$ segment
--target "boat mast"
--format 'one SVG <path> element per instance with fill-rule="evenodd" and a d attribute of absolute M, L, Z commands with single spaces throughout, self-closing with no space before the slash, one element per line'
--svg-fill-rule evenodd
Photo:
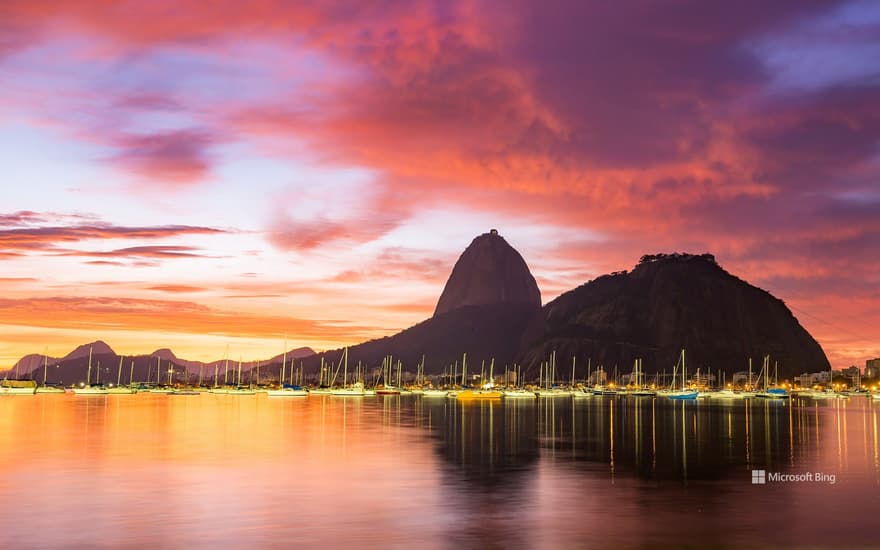
<path fill-rule="evenodd" d="M 91 386 L 90 375 L 91 370 L 92 354 L 92 347 L 90 347 L 89 354 L 87 373 L 87 380 L 86 384 L 87 386 Z"/>
<path fill-rule="evenodd" d="M 751 391 L 752 385 L 752 359 L 753 358 L 749 357 L 749 371 L 748 390 L 746 391 Z"/>
<path fill-rule="evenodd" d="M 770 354 L 764 356 L 764 391 L 766 391 L 769 386 L 768 379 L 770 375 Z"/>
<path fill-rule="evenodd" d="M 123 357 L 121 355 L 120 357 L 118 369 L 117 386 L 121 386 L 121 373 L 123 361 Z"/>
<path fill-rule="evenodd" d="M 225 356 L 224 380 L 224 386 L 228 385 L 228 362 L 229 364 L 228 350 L 229 346 L 227 345 Z"/>
<path fill-rule="evenodd" d="M 682 349 L 681 357 L 682 367 L 682 390 L 686 390 L 686 370 L 685 353 L 685 349 Z"/>
<path fill-rule="evenodd" d="M 46 384 L 47 378 L 47 372 L 48 356 L 47 354 L 48 350 L 47 347 L 44 351 L 44 369 L 43 386 L 47 385 Z"/>
<path fill-rule="evenodd" d="M 133 383 L 133 373 L 134 365 L 134 361 L 133 358 L 130 365 L 130 370 L 129 385 L 130 387 Z"/>
<path fill-rule="evenodd" d="M 463 355 L 462 366 L 462 386 L 463 388 L 466 384 L 466 351 Z"/>
<path fill-rule="evenodd" d="M 283 383 L 286 367 L 286 347 L 287 345 L 285 340 L 285 342 L 283 354 L 283 360 L 282 367 L 279 378 L 279 385 L 282 389 L 283 387 Z"/>

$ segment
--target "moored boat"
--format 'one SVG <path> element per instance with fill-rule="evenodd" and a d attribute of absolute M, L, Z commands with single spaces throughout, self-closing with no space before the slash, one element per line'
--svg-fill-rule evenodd
<path fill-rule="evenodd" d="M 681 387 L 677 390 L 668 391 L 663 393 L 667 398 L 674 400 L 693 400 L 697 399 L 700 391 L 686 387 L 686 373 L 685 350 L 682 349 L 679 359 L 681 366 Z M 675 370 L 673 373 L 673 387 L 675 383 Z M 676 366 L 677 369 L 678 364 Z"/>
<path fill-rule="evenodd" d="M 678 390 L 680 391 L 675 391 L 665 394 L 669 399 L 678 400 L 696 400 L 700 393 L 696 390 Z"/>
<path fill-rule="evenodd" d="M 32 395 L 36 392 L 37 388 L 36 382 L 27 380 L 3 380 L 0 384 L 0 395 Z"/>
<path fill-rule="evenodd" d="M 574 399 L 578 399 L 589 398 L 593 396 L 593 393 L 587 388 L 578 388 L 571 390 L 571 394 Z"/>
<path fill-rule="evenodd" d="M 42 394 L 56 394 L 60 393 L 62 394 L 67 392 L 63 387 L 57 386 L 47 385 L 37 387 L 35 393 Z"/>
<path fill-rule="evenodd" d="M 497 399 L 502 398 L 502 392 L 494 389 L 479 389 L 473 388 L 463 390 L 456 395 L 457 400 Z"/>
<path fill-rule="evenodd" d="M 537 397 L 536 392 L 523 388 L 513 388 L 509 389 L 503 390 L 502 394 L 503 398 L 508 399 L 536 399 Z"/>
<path fill-rule="evenodd" d="M 272 397 L 306 397 L 309 395 L 309 391 L 299 386 L 286 386 L 279 389 L 271 389 L 266 392 L 267 396 Z"/>
<path fill-rule="evenodd" d="M 87 373 L 87 380 L 85 383 L 81 383 L 79 387 L 74 387 L 73 390 L 74 394 L 79 395 L 106 395 L 109 393 L 106 387 L 97 383 L 97 376 L 96 379 L 96 384 L 92 385 L 90 380 L 91 376 L 92 348 L 90 348 L 89 355 Z"/>
<path fill-rule="evenodd" d="M 331 394 L 335 396 L 344 396 L 361 397 L 369 395 L 376 395 L 373 393 L 367 393 L 368 391 L 360 381 L 356 383 L 345 387 L 331 389 Z"/>
<path fill-rule="evenodd" d="M 709 393 L 708 396 L 712 399 L 726 399 L 728 400 L 733 399 L 745 399 L 745 396 L 744 392 L 740 392 L 728 389 L 721 390 Z"/>

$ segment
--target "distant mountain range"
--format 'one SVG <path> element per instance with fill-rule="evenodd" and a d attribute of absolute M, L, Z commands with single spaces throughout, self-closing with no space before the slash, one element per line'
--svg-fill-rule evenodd
<path fill-rule="evenodd" d="M 42 380 L 45 366 L 47 382 L 69 384 L 85 380 L 88 369 L 88 359 L 91 351 L 93 367 L 92 379 L 94 382 L 99 367 L 105 381 L 116 381 L 120 373 L 123 383 L 128 383 L 129 374 L 135 382 L 151 380 L 155 381 L 160 374 L 164 382 L 171 368 L 177 371 L 177 380 L 184 376 L 184 372 L 188 372 L 190 377 L 199 376 L 200 370 L 205 379 L 213 378 L 216 366 L 221 377 L 228 363 L 230 373 L 238 370 L 238 361 L 224 358 L 209 362 L 202 362 L 178 358 L 171 349 L 163 348 L 146 355 L 119 355 L 105 342 L 98 340 L 78 347 L 63 357 L 59 358 L 33 354 L 22 357 L 13 368 L 6 372 L 6 376 L 16 376 L 16 370 L 19 378 L 31 378 Z M 265 360 L 241 362 L 241 370 L 248 373 L 258 365 L 281 364 L 283 353 Z M 288 361 L 314 355 L 315 351 L 307 347 L 293 348 L 287 352 Z"/>
<path fill-rule="evenodd" d="M 642 359 L 645 372 L 670 371 L 682 348 L 687 350 L 690 372 L 699 369 L 730 373 L 747 369 L 750 357 L 758 369 L 762 357 L 769 353 L 781 377 L 831 368 L 823 351 L 780 299 L 726 272 L 710 254 L 656 254 L 643 256 L 634 269 L 602 276 L 561 295 L 541 308 L 540 291 L 522 256 L 495 230 L 476 237 L 455 264 L 432 317 L 394 335 L 349 347 L 349 366 L 353 369 L 358 362 L 374 369 L 388 356 L 400 361 L 410 373 L 423 358 L 427 374 L 442 374 L 456 365 L 460 373 L 463 354 L 467 352 L 469 372 L 478 372 L 494 362 L 495 373 L 503 373 L 505 366 L 520 364 L 525 377 L 537 377 L 537 366 L 555 350 L 560 377 L 568 378 L 573 360 L 582 379 L 588 365 L 628 373 L 636 357 Z M 119 356 L 103 341 L 80 346 L 63 358 L 48 358 L 50 381 L 72 382 L 84 377 L 90 348 L 103 376 L 121 376 L 127 364 L 135 381 L 167 376 L 170 368 L 207 378 L 229 372 L 225 358 L 207 363 L 178 358 L 170 349 L 160 349 L 149 355 L 123 358 L 123 369 L 119 369 Z M 310 348 L 291 349 L 286 356 L 312 377 L 323 362 L 335 371 L 342 356 L 342 348 L 317 354 Z M 243 373 L 260 365 L 260 377 L 278 378 L 283 355 L 242 364 Z M 45 358 L 41 355 L 27 355 L 18 362 L 19 373 L 34 372 L 38 380 Z M 238 362 L 227 361 L 237 373 Z"/>

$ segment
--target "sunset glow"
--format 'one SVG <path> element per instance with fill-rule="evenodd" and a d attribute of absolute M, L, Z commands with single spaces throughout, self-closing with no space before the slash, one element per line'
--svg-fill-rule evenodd
<path fill-rule="evenodd" d="M 319 2 L 302 5 L 277 1 L 145 2 L 6 0 L 0 7 L 0 297 L 0 370 L 29 353 L 66 354 L 77 345 L 100 338 L 122 354 L 147 353 L 164 346 L 189 359 L 214 360 L 225 352 L 254 359 L 278 355 L 284 344 L 329 349 L 394 333 L 430 316 L 456 258 L 474 237 L 495 227 L 522 254 L 537 279 L 544 302 L 601 274 L 634 267 L 643 253 L 710 251 L 727 271 L 782 298 L 839 369 L 880 354 L 880 83 L 877 79 L 879 7 L 871 2 L 640 3 L 623 8 L 607 2 Z"/>

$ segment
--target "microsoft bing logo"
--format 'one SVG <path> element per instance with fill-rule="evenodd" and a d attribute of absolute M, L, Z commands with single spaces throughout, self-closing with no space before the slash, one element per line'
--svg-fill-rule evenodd
<path fill-rule="evenodd" d="M 752 484 L 766 484 L 766 470 L 752 470 Z"/>

